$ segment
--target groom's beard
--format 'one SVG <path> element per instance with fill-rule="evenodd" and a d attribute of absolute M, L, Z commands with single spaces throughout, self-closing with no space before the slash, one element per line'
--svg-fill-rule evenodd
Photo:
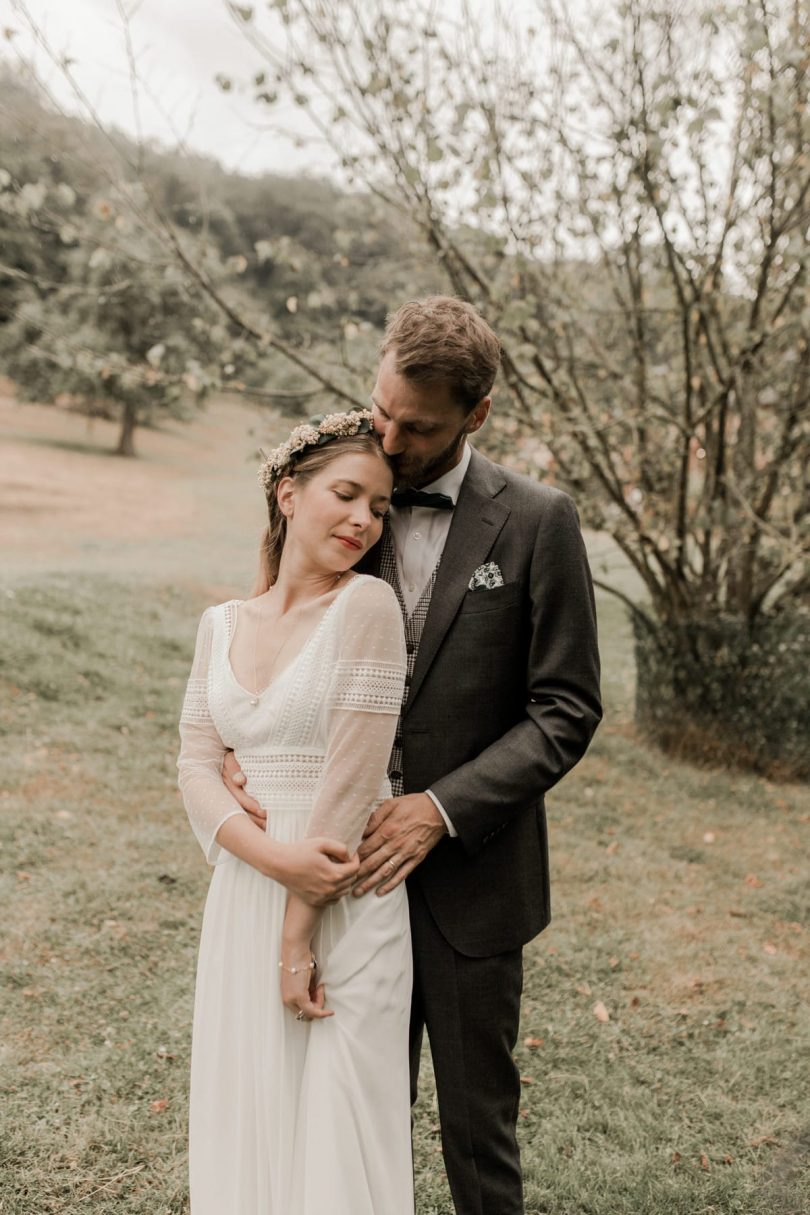
<path fill-rule="evenodd" d="M 462 445 L 466 435 L 466 429 L 462 429 L 442 451 L 432 458 L 419 460 L 408 456 L 404 453 L 397 456 L 389 457 L 394 472 L 395 486 L 400 489 L 408 487 L 417 489 L 429 484 L 458 464 Z"/>

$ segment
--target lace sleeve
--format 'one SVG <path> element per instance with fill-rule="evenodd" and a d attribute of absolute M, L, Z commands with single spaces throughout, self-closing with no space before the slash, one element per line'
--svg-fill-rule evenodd
<path fill-rule="evenodd" d="M 359 844 L 366 821 L 378 801 L 386 773 L 401 704 L 406 668 L 404 633 L 401 614 L 393 589 L 380 580 L 366 582 L 349 595 L 342 620 L 340 651 L 331 685 L 329 735 L 324 767 L 306 829 L 307 837 L 324 835 L 345 842 L 352 851 Z"/>
<path fill-rule="evenodd" d="M 216 843 L 215 837 L 223 822 L 234 815 L 244 813 L 225 787 L 220 776 L 225 749 L 209 713 L 208 698 L 208 672 L 211 654 L 213 631 L 212 610 L 208 609 L 203 615 L 199 626 L 193 663 L 185 695 L 180 721 L 181 746 L 177 765 L 179 774 L 178 783 L 191 826 L 208 862 L 213 865 L 228 858 L 229 854 Z"/>

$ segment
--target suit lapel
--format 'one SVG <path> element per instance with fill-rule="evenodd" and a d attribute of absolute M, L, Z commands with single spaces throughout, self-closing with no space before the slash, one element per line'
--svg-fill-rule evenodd
<path fill-rule="evenodd" d="M 405 711 L 411 706 L 443 640 L 459 609 L 474 571 L 485 562 L 510 512 L 510 508 L 494 499 L 506 483 L 498 467 L 473 449 L 470 465 L 462 486 L 442 555 L 418 652 Z"/>

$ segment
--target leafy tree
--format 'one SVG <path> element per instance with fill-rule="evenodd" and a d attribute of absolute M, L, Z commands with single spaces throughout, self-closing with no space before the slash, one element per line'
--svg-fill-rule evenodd
<path fill-rule="evenodd" d="M 137 413 L 144 421 L 162 412 L 187 412 L 189 394 L 183 383 L 185 355 L 195 363 L 187 379 L 294 411 L 321 406 L 318 395 L 356 403 L 366 399 L 375 336 L 389 306 L 391 288 L 402 293 L 436 286 L 435 272 L 426 273 L 416 230 L 372 196 L 345 193 L 323 180 L 230 174 L 209 158 L 136 144 L 120 133 L 107 131 L 88 104 L 82 119 L 60 113 L 41 85 L 4 70 L 0 63 L 0 108 L 6 121 L 0 128 L 0 350 L 6 349 L 5 370 L 19 377 L 24 391 L 48 399 L 70 390 L 92 410 L 115 395 L 128 429 Z M 121 332 L 116 326 L 127 317 L 139 324 L 148 314 L 128 305 L 125 285 L 148 304 L 149 333 Z M 169 344 L 154 334 L 165 311 L 174 338 Z M 146 353 L 157 349 L 162 352 L 160 366 L 142 362 Z M 90 318 L 92 290 L 101 298 L 97 319 Z M 108 308 L 112 286 L 123 312 Z M 208 338 L 204 352 L 194 346 L 199 331 Z M 3 324 L 17 318 L 2 338 Z"/>
<path fill-rule="evenodd" d="M 644 585 L 641 599 L 608 582 L 632 613 L 639 641 L 639 720 L 666 745 L 797 773 L 809 772 L 807 681 L 795 672 L 808 636 L 810 517 L 810 309 L 808 305 L 810 166 L 808 14 L 795 0 L 751 0 L 674 7 L 638 0 L 603 5 L 574 18 L 556 0 L 540 0 L 535 28 L 500 17 L 493 32 L 469 5 L 460 21 L 439 18 L 433 4 L 404 8 L 392 0 L 278 0 L 271 6 L 287 31 L 286 47 L 265 36 L 252 8 L 230 5 L 234 19 L 268 63 L 257 103 L 268 88 L 295 98 L 355 180 L 420 225 L 427 245 L 460 294 L 477 302 L 503 338 L 508 405 L 500 438 L 528 465 L 572 488 L 589 524 L 610 533 Z"/>
<path fill-rule="evenodd" d="M 57 235 L 62 247 L 57 279 L 46 281 L 38 274 L 27 276 L 29 290 L 0 334 L 0 345 L 5 369 L 29 397 L 47 401 L 66 394 L 74 397 L 87 411 L 118 412 L 121 423 L 117 454 L 133 456 L 135 428 L 166 416 L 185 417 L 210 385 L 211 330 L 223 327 L 209 302 L 193 292 L 175 265 L 143 232 L 134 231 L 113 200 L 97 197 L 82 206 L 70 186 L 39 181 L 16 186 L 8 174 L 0 195 L 0 208 L 18 221 L 18 226 Z M 226 334 L 220 333 L 217 347 L 223 347 Z"/>

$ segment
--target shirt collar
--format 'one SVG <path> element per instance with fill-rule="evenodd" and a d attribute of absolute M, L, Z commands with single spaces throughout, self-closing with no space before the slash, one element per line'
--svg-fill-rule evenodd
<path fill-rule="evenodd" d="M 459 463 L 443 475 L 427 485 L 421 487 L 424 491 L 434 493 L 443 493 L 452 498 L 455 505 L 471 459 L 471 448 L 469 443 L 465 440 L 463 453 Z"/>

